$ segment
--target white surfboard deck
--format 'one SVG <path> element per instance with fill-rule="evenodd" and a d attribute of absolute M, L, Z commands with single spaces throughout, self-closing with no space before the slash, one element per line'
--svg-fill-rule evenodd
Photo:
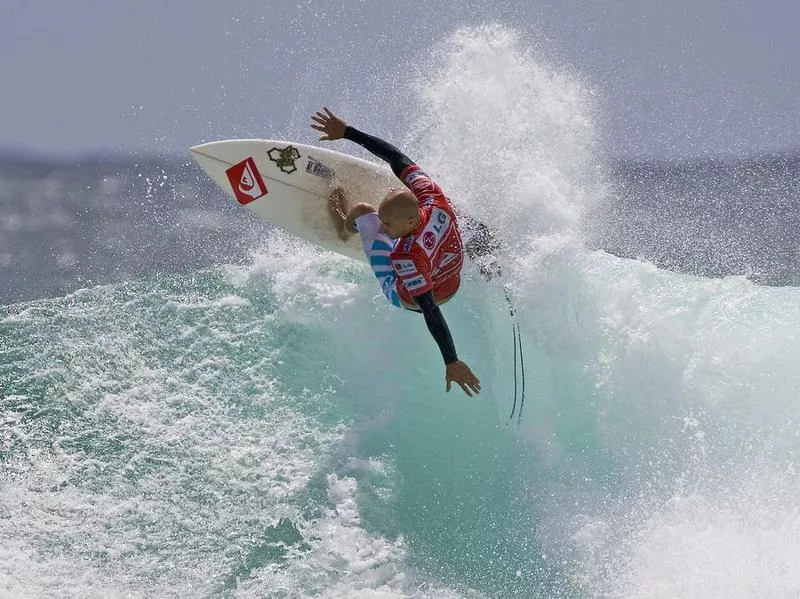
<path fill-rule="evenodd" d="M 251 139 L 247 140 L 223 140 L 194 146 L 189 150 L 195 160 L 220 188 L 233 197 L 236 201 L 272 223 L 314 244 L 357 260 L 366 261 L 358 236 L 354 234 L 346 243 L 339 239 L 328 211 L 328 197 L 333 188 L 340 186 L 344 189 L 350 206 L 362 200 L 376 205 L 390 189 L 403 186 L 387 166 L 374 163 L 331 150 L 288 141 Z"/>

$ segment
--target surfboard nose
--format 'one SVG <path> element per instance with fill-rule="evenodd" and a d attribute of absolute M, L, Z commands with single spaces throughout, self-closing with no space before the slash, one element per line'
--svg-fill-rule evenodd
<path fill-rule="evenodd" d="M 214 141 L 212 142 L 207 142 L 195 145 L 189 148 L 190 153 L 195 154 L 204 154 L 202 155 L 214 154 L 213 150 L 214 146 L 225 142 L 221 141 Z"/>
<path fill-rule="evenodd" d="M 258 153 L 257 150 L 267 141 L 261 140 L 246 140 L 220 140 L 207 142 L 190 147 L 189 150 L 193 158 L 199 162 L 201 159 L 217 161 L 217 162 L 231 166 L 239 162 L 248 156 L 254 156 Z"/>

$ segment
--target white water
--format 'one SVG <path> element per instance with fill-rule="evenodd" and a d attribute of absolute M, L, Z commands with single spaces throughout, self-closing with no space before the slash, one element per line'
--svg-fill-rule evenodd
<path fill-rule="evenodd" d="M 450 195 L 498 230 L 506 244 L 506 277 L 517 301 L 526 359 L 527 399 L 519 429 L 507 422 L 512 396 L 511 331 L 501 294 L 470 271 L 458 299 L 444 308 L 460 354 L 484 380 L 480 401 L 443 393 L 441 360 L 420 319 L 388 308 L 363 266 L 274 235 L 254 255 L 251 265 L 83 291 L 64 298 L 12 306 L 2 313 L 3 350 L 16 359 L 3 371 L 4 467 L 0 497 L 0 588 L 9 596 L 531 597 L 685 598 L 796 597 L 800 589 L 800 480 L 797 476 L 800 291 L 760 287 L 738 278 L 713 280 L 681 275 L 583 248 L 583 218 L 594 201 L 609 193 L 594 146 L 596 120 L 590 91 L 574 74 L 542 63 L 520 36 L 501 26 L 459 30 L 434 52 L 415 78 L 420 108 L 404 147 Z"/>

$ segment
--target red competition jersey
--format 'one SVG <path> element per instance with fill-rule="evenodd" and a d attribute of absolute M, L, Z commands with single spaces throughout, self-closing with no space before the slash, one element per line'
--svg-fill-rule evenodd
<path fill-rule="evenodd" d="M 418 199 L 421 222 L 417 229 L 397 241 L 390 256 L 394 270 L 398 276 L 397 290 L 402 303 L 416 307 L 416 303 L 412 298 L 431 290 L 438 304 L 449 298 L 458 290 L 460 283 L 460 273 L 463 263 L 463 247 L 453 208 L 439 186 L 415 164 L 411 164 L 402 171 L 400 178 Z"/>

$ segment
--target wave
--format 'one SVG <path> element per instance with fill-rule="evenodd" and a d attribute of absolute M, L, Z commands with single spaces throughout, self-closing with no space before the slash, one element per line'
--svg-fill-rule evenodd
<path fill-rule="evenodd" d="M 495 228 L 504 242 L 505 279 L 515 298 L 525 352 L 527 400 L 521 421 L 509 420 L 513 395 L 511 325 L 502 292 L 469 269 L 460 296 L 444 308 L 459 352 L 483 380 L 481 398 L 469 400 L 457 390 L 445 395 L 441 359 L 420 318 L 388 308 L 364 266 L 272 232 L 248 262 L 181 275 L 163 275 L 0 308 L 2 407 L 6 430 L 2 442 L 3 484 L 0 488 L 0 587 L 15 595 L 106 596 L 451 597 L 705 597 L 790 596 L 798 586 L 798 449 L 797 423 L 799 289 L 759 287 L 742 278 L 708 279 L 674 273 L 584 247 L 585 215 L 610 190 L 595 159 L 592 96 L 579 78 L 540 63 L 518 34 L 494 25 L 457 31 L 418 74 L 420 108 L 413 128 L 419 160 L 456 200 Z"/>

